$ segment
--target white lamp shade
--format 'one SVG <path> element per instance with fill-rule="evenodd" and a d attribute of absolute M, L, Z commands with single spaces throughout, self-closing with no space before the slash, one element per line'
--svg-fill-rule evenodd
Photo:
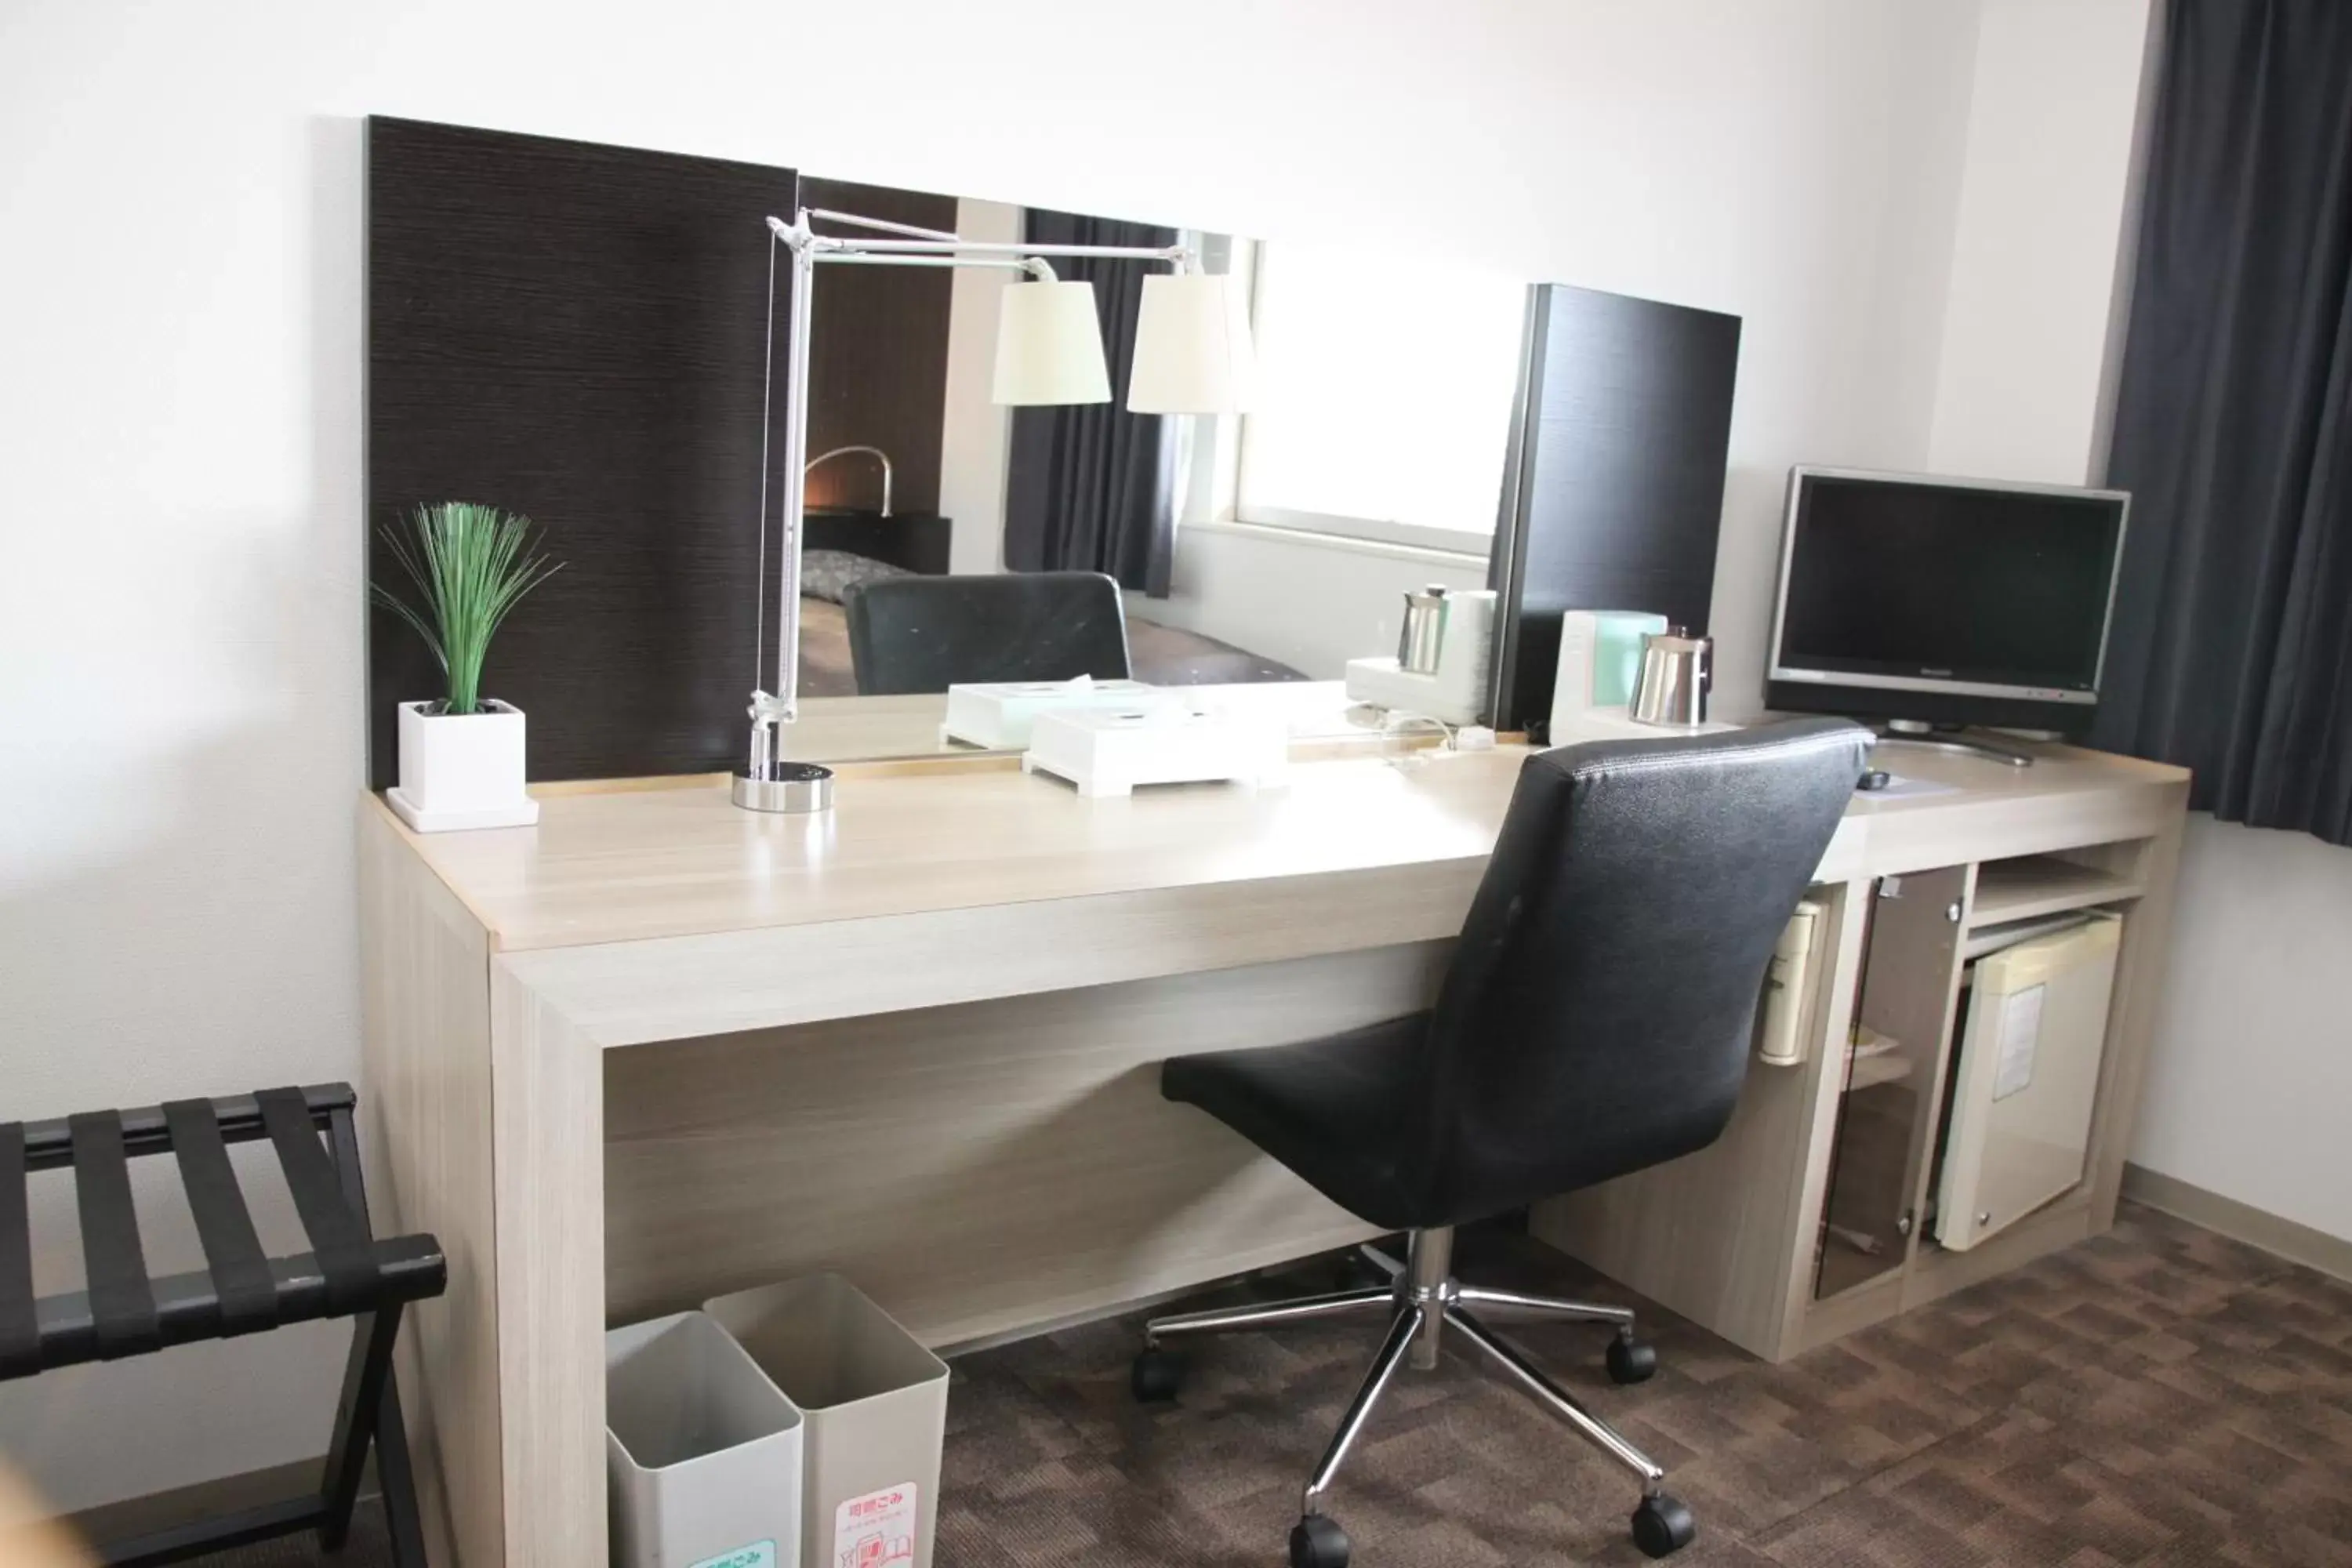
<path fill-rule="evenodd" d="M 1244 299 L 1229 275 L 1156 274 L 1144 279 L 1139 308 L 1137 345 L 1126 405 L 1134 413 L 1216 415 L 1244 412 L 1255 396 L 1255 362 Z"/>
<path fill-rule="evenodd" d="M 1019 406 L 1105 403 L 1111 395 L 1092 285 L 1086 281 L 1018 281 L 1002 289 L 992 394 L 995 405 Z"/>

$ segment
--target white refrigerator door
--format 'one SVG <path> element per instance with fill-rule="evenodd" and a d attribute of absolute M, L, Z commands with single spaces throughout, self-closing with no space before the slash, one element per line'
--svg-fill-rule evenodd
<path fill-rule="evenodd" d="M 2084 1172 L 2122 921 L 2103 914 L 2080 928 L 2004 950 L 1979 961 L 1957 1071 L 1937 1210 L 1937 1239 L 1948 1249 L 1963 1250 L 1982 1242 L 2077 1184 Z"/>

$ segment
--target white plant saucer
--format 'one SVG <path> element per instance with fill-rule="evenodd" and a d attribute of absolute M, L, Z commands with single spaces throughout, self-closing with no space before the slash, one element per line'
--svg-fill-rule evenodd
<path fill-rule="evenodd" d="M 418 809 L 396 785 L 386 790 L 385 801 L 404 824 L 416 832 L 434 832 L 508 827 L 536 825 L 540 817 L 540 802 L 529 798 L 517 805 L 488 809 L 432 812 Z"/>

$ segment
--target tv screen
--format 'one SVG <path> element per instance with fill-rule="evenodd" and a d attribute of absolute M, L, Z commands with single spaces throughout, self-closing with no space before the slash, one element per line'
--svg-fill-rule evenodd
<path fill-rule="evenodd" d="M 1958 713 L 1922 697 L 1966 698 L 2088 709 L 2095 702 L 2127 498 L 2119 492 L 1994 484 L 1800 468 L 1793 476 L 1770 680 L 1775 705 L 1786 705 L 1782 682 L 1884 693 L 1863 705 L 1867 712 L 1902 712 L 1906 691 L 1919 719 L 2028 723 L 2018 714 Z"/>

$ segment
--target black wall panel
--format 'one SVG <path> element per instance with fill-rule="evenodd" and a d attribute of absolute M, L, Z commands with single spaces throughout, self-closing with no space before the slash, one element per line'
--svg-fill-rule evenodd
<path fill-rule="evenodd" d="M 1490 584 L 1501 593 L 1496 690 L 1497 729 L 1541 729 L 1548 719 L 1557 668 L 1560 617 L 1567 609 L 1649 610 L 1702 634 L 1709 619 L 1740 329 L 1738 317 L 1594 290 L 1547 284 L 1533 289 L 1513 479 L 1490 568 Z"/>
<path fill-rule="evenodd" d="M 368 132 L 367 514 L 370 579 L 405 589 L 380 534 L 419 503 L 466 499 L 525 512 L 544 528 L 546 551 L 565 567 L 516 610 L 489 652 L 483 689 L 530 714 L 530 776 L 537 781 L 716 771 L 740 764 L 755 670 L 754 598 L 761 527 L 772 531 L 781 495 L 772 483 L 760 518 L 761 396 L 771 243 L 762 220 L 794 210 L 793 170 L 376 118 Z M 396 782 L 395 702 L 438 694 L 438 672 L 413 631 L 373 605 L 368 610 L 369 779 L 373 787 Z M 789 269 L 779 266 L 775 305 L 782 323 Z M 782 449 L 780 405 L 772 412 L 775 452 Z"/>

